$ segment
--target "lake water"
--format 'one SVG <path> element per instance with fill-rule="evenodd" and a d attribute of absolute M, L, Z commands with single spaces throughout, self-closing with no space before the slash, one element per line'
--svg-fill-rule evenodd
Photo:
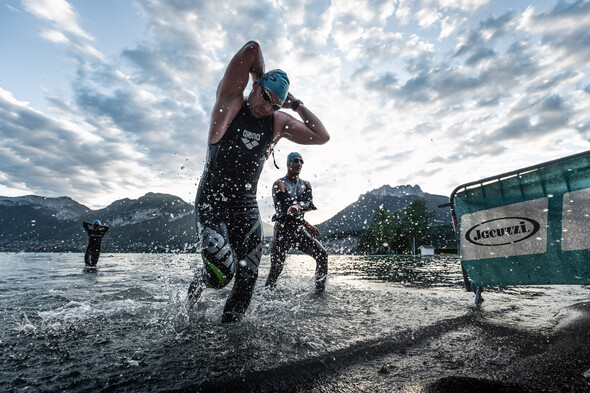
<path fill-rule="evenodd" d="M 412 340 L 425 342 L 444 333 L 460 347 L 461 337 L 474 321 L 543 334 L 567 323 L 579 314 L 568 306 L 588 299 L 590 288 L 586 286 L 522 287 L 484 291 L 485 302 L 479 309 L 473 305 L 474 295 L 464 291 L 458 258 L 438 258 L 426 260 L 396 257 L 330 256 L 330 272 L 326 293 L 321 296 L 314 295 L 314 261 L 307 256 L 290 254 L 275 291 L 264 289 L 270 263 L 268 254 L 262 259 L 258 283 L 249 309 L 241 323 L 220 324 L 221 313 L 231 285 L 219 291 L 206 290 L 199 304 L 192 310 L 186 309 L 186 291 L 199 257 L 183 254 L 102 254 L 96 272 L 86 272 L 83 267 L 83 254 L 63 254 L 1 253 L 0 258 L 0 391 L 353 391 L 378 391 L 371 386 L 395 390 L 414 380 L 436 377 L 441 370 L 424 366 L 425 343 L 412 346 Z M 396 355 L 387 380 L 379 380 L 378 368 L 364 383 L 352 387 L 340 378 L 336 383 L 333 375 L 353 368 L 358 375 L 368 363 L 377 368 L 382 357 Z M 318 381 L 331 379 L 330 389 L 318 387 Z"/>

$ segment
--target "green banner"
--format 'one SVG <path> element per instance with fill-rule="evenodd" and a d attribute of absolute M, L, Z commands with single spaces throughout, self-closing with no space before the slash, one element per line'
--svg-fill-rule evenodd
<path fill-rule="evenodd" d="M 590 284 L 590 151 L 458 187 L 451 198 L 457 220 L 458 243 L 461 263 L 475 286 L 543 285 L 548 284 Z"/>

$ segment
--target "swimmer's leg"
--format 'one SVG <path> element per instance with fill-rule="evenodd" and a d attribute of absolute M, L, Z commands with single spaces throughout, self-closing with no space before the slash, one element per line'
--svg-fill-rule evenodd
<path fill-rule="evenodd" d="M 236 267 L 236 276 L 234 286 L 229 296 L 225 306 L 222 318 L 222 322 L 231 322 L 239 320 L 247 310 L 252 298 L 258 274 L 258 269 L 262 254 L 262 232 L 259 218 L 257 218 L 253 227 L 246 235 L 246 237 L 239 249 L 238 255 L 244 255 L 244 249 L 246 252 L 244 258 L 239 260 Z"/>
<path fill-rule="evenodd" d="M 218 289 L 226 286 L 232 278 L 235 272 L 235 262 L 233 250 L 230 246 L 226 227 L 221 223 L 214 224 L 210 223 L 211 226 L 205 226 L 201 228 L 200 233 L 201 240 L 203 267 L 195 273 L 195 277 L 189 286 L 188 291 L 188 298 L 190 307 L 197 302 L 205 287 Z"/>
<path fill-rule="evenodd" d="M 96 266 L 100 255 L 100 251 L 96 251 L 92 253 L 91 258 L 91 264 L 92 266 Z"/>
<path fill-rule="evenodd" d="M 189 286 L 187 295 L 188 307 L 190 308 L 194 306 L 199 300 L 205 287 L 200 277 L 195 277 Z"/>
<path fill-rule="evenodd" d="M 87 247 L 85 254 L 84 261 L 85 259 L 85 265 L 87 266 L 91 266 L 91 253 L 90 248 Z"/>
<path fill-rule="evenodd" d="M 273 239 L 271 254 L 271 265 L 269 275 L 265 284 L 265 286 L 272 288 L 276 287 L 276 282 L 284 267 L 286 256 L 286 254 L 291 247 L 289 239 L 289 233 L 281 223 L 277 223 L 275 227 L 275 233 Z"/>
<path fill-rule="evenodd" d="M 187 298 L 188 308 L 192 308 L 199 300 L 206 286 L 205 286 L 203 277 L 203 273 L 204 267 L 196 271 L 194 277 L 189 286 L 187 293 Z"/>
<path fill-rule="evenodd" d="M 328 253 L 320 242 L 309 234 L 305 229 L 301 228 L 298 232 L 298 240 L 296 248 L 302 252 L 313 257 L 316 261 L 315 278 L 315 292 L 318 294 L 324 293 L 326 282 L 328 271 Z"/>
<path fill-rule="evenodd" d="M 85 256 L 85 265 L 88 266 L 93 267 L 97 265 L 98 260 L 100 253 L 100 251 L 98 251 L 89 247 L 86 249 Z"/>

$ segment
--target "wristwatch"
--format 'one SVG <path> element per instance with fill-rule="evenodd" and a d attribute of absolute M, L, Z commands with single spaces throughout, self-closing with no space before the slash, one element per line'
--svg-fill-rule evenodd
<path fill-rule="evenodd" d="M 295 110 L 297 109 L 299 105 L 304 105 L 302 101 L 299 99 L 298 99 L 292 103 L 291 108 L 293 111 L 297 111 Z"/>

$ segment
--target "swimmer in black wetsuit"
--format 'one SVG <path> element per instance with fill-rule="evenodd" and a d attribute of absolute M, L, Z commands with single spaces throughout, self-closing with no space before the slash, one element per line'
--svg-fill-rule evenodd
<path fill-rule="evenodd" d="M 287 253 L 292 247 L 316 259 L 315 283 L 315 291 L 319 294 L 324 292 L 328 269 L 328 254 L 325 249 L 316 238 L 320 235 L 317 228 L 309 223 L 303 218 L 306 211 L 317 210 L 313 203 L 311 184 L 299 178 L 303 163 L 302 155 L 293 151 L 287 158 L 287 172 L 286 176 L 276 181 L 273 186 L 273 197 L 276 213 L 273 217 L 273 221 L 276 221 L 274 231 L 271 259 L 271 269 L 265 285 L 274 288 L 277 280 L 283 269 Z"/>
<path fill-rule="evenodd" d="M 224 308 L 222 322 L 239 320 L 248 307 L 252 297 L 262 251 L 261 238 L 261 224 L 256 196 L 257 185 L 262 168 L 271 151 L 271 145 L 277 143 L 283 137 L 300 144 L 325 144 L 329 139 L 329 135 L 319 118 L 289 92 L 289 80 L 285 72 L 276 69 L 266 73 L 261 48 L 257 42 L 249 41 L 232 58 L 218 87 L 209 130 L 207 160 L 196 197 L 196 220 L 204 267 L 197 272 L 188 289 L 188 298 L 190 306 L 197 301 L 204 287 L 215 288 L 225 287 L 235 275 L 235 282 Z M 303 122 L 280 110 L 282 108 L 291 109 L 297 113 Z M 254 82 L 249 96 L 243 97 L 251 75 Z"/>
<path fill-rule="evenodd" d="M 88 235 L 88 245 L 86 249 L 85 256 L 85 265 L 93 267 L 97 265 L 101 250 L 102 240 L 104 236 L 109 229 L 108 226 L 101 225 L 101 222 L 99 220 L 95 220 L 92 224 L 88 222 L 83 222 L 83 226 L 86 231 Z"/>

